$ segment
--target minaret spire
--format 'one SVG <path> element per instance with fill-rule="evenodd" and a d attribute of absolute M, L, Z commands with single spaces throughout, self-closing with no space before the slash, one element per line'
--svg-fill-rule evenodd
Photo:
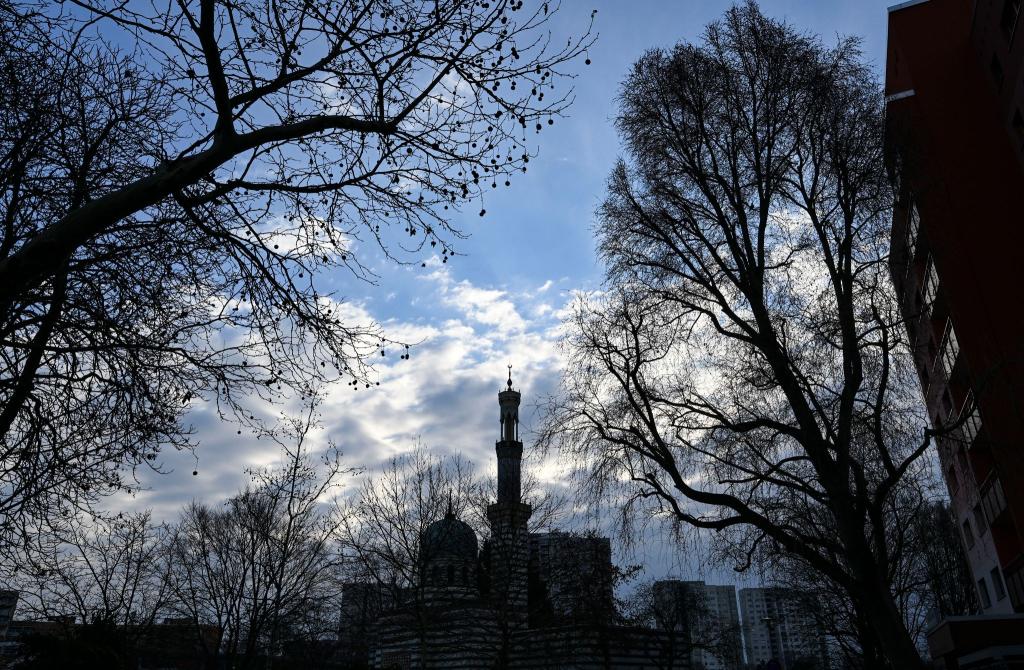
<path fill-rule="evenodd" d="M 519 442 L 518 426 L 519 422 L 518 415 L 518 410 L 521 398 L 520 392 L 513 390 L 511 375 L 512 367 L 511 363 L 508 367 L 508 377 L 506 389 L 499 392 L 499 398 L 501 433 L 500 442 Z"/>
<path fill-rule="evenodd" d="M 527 565 L 529 558 L 528 533 L 527 523 L 531 515 L 531 506 L 522 502 L 521 494 L 521 464 L 524 444 L 520 441 L 518 411 L 521 399 L 520 392 L 513 389 L 510 363 L 506 385 L 498 394 L 500 413 L 500 438 L 496 443 L 497 469 L 497 501 L 487 509 L 491 530 L 491 597 L 499 604 L 507 623 L 515 627 L 525 626 L 527 621 Z"/>
<path fill-rule="evenodd" d="M 522 445 L 519 439 L 519 422 L 518 411 L 521 399 L 521 393 L 512 389 L 511 370 L 513 366 L 509 365 L 507 387 L 498 394 L 499 401 L 501 434 L 497 446 L 498 458 L 499 502 L 502 501 L 503 480 L 505 480 L 505 491 L 515 496 L 506 502 L 519 502 L 519 463 L 522 453 Z"/>

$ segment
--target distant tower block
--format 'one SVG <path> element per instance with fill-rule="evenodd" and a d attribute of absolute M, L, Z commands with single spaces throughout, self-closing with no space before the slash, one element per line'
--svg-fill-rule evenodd
<path fill-rule="evenodd" d="M 528 538 L 527 523 L 532 511 L 530 506 L 521 502 L 521 463 L 523 446 L 519 439 L 519 425 L 518 410 L 522 394 L 512 388 L 511 365 L 506 389 L 499 392 L 501 439 L 495 443 L 498 463 L 498 483 L 497 502 L 489 506 L 487 511 L 491 529 L 490 559 L 492 575 L 492 595 L 500 615 L 512 626 L 525 626 L 527 619 L 527 590 Z"/>

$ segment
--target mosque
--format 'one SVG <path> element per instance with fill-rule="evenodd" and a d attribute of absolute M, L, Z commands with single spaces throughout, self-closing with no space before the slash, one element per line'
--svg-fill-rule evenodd
<path fill-rule="evenodd" d="M 519 435 L 520 391 L 512 389 L 511 368 L 506 386 L 498 394 L 501 438 L 496 442 L 497 472 L 497 499 L 486 508 L 490 535 L 479 547 L 476 532 L 449 508 L 444 517 L 428 526 L 420 536 L 420 583 L 403 594 L 399 602 L 380 598 L 380 591 L 367 584 L 350 584 L 343 597 L 343 630 L 348 619 L 351 641 L 365 643 L 365 667 L 387 670 L 425 669 L 542 668 L 689 668 L 688 653 L 674 653 L 673 634 L 663 631 L 614 625 L 613 571 L 610 539 L 557 532 L 532 533 L 527 529 L 532 510 L 521 498 L 521 464 L 524 448 Z M 371 597 L 375 606 L 365 607 Z"/>

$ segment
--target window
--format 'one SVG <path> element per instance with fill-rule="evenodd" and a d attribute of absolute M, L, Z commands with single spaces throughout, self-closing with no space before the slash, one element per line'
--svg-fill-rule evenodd
<path fill-rule="evenodd" d="M 919 216 L 916 205 L 911 201 L 909 209 L 907 236 L 907 248 L 908 260 L 912 260 L 914 257 L 918 240 L 920 223 Z"/>
<path fill-rule="evenodd" d="M 951 320 L 947 320 L 947 324 L 940 351 L 942 362 L 947 376 L 951 376 L 959 355 L 959 344 Z"/>
<path fill-rule="evenodd" d="M 987 609 L 991 607 L 992 604 L 987 585 L 983 578 L 977 581 L 978 590 L 983 609 Z"/>
<path fill-rule="evenodd" d="M 975 526 L 978 530 L 979 536 L 984 534 L 987 530 L 987 526 L 981 504 L 977 503 L 972 510 L 974 518 Z"/>
<path fill-rule="evenodd" d="M 981 420 L 976 406 L 971 406 L 971 412 L 961 425 L 961 432 L 964 441 L 968 447 L 973 446 L 981 430 Z M 968 406 L 973 405 L 973 401 L 969 397 L 968 402 Z"/>
<path fill-rule="evenodd" d="M 990 571 L 990 576 L 993 584 L 993 588 L 997 601 L 1000 601 L 1006 597 L 1006 591 L 999 566 L 997 566 Z"/>
<path fill-rule="evenodd" d="M 938 292 L 939 282 L 933 259 L 930 255 L 926 262 L 926 269 L 923 290 L 925 301 L 925 305 L 926 309 L 930 309 L 935 301 Z"/>
<path fill-rule="evenodd" d="M 968 549 L 972 549 L 975 544 L 975 538 L 970 526 L 969 520 L 965 519 L 962 524 L 963 533 L 967 547 Z"/>
<path fill-rule="evenodd" d="M 1019 608 L 1024 602 L 1024 570 L 1018 570 L 1015 572 L 1011 573 L 1007 579 L 1007 584 L 1011 602 L 1015 608 Z"/>
<path fill-rule="evenodd" d="M 1005 497 L 1000 479 L 996 478 L 990 477 L 989 484 L 982 492 L 982 503 L 986 518 L 990 524 L 999 518 L 1006 509 L 1006 504 Z"/>

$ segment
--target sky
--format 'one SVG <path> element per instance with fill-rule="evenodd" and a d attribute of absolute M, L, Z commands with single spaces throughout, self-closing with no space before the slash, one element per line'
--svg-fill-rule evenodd
<path fill-rule="evenodd" d="M 341 447 L 349 464 L 373 470 L 394 455 L 410 450 L 417 440 L 438 453 L 461 453 L 488 473 L 495 471 L 494 442 L 498 435 L 497 393 L 512 363 L 515 386 L 524 393 L 520 417 L 528 462 L 539 460 L 531 452 L 531 433 L 539 420 L 537 404 L 556 391 L 563 361 L 558 343 L 560 320 L 574 292 L 599 289 L 603 273 L 594 252 L 593 227 L 595 210 L 603 198 L 605 181 L 621 149 L 613 124 L 617 91 L 631 64 L 648 49 L 697 39 L 707 23 L 719 16 L 732 3 L 720 0 L 565 0 L 551 27 L 556 35 L 582 31 L 596 8 L 595 30 L 600 35 L 575 83 L 575 101 L 566 116 L 541 135 L 539 155 L 511 188 L 488 193 L 484 220 L 469 206 L 460 227 L 472 236 L 457 247 L 461 255 L 446 264 L 384 267 L 376 286 L 340 276 L 323 278 L 328 286 L 347 299 L 352 318 L 378 322 L 392 339 L 419 342 L 406 362 L 394 354 L 377 365 L 381 386 L 355 391 L 340 382 L 328 392 L 321 409 L 322 428 L 312 437 L 323 446 L 329 438 Z M 189 500 L 218 503 L 246 484 L 246 468 L 273 464 L 279 456 L 275 446 L 237 433 L 237 426 L 219 421 L 211 406 L 196 405 L 186 418 L 200 444 L 196 454 L 167 452 L 162 460 L 166 474 L 140 473 L 144 488 L 126 506 L 152 510 L 156 518 L 171 520 Z M 876 0 L 761 0 L 762 11 L 833 43 L 837 35 L 860 35 L 865 57 L 880 76 L 884 60 L 887 3 Z M 650 541 L 628 553 L 617 548 L 614 558 L 621 563 L 645 563 L 645 579 L 673 577 L 728 583 L 737 581 L 730 571 L 707 566 L 698 547 L 681 550 L 669 541 Z M 542 471 L 549 487 L 566 486 L 550 461 Z"/>

